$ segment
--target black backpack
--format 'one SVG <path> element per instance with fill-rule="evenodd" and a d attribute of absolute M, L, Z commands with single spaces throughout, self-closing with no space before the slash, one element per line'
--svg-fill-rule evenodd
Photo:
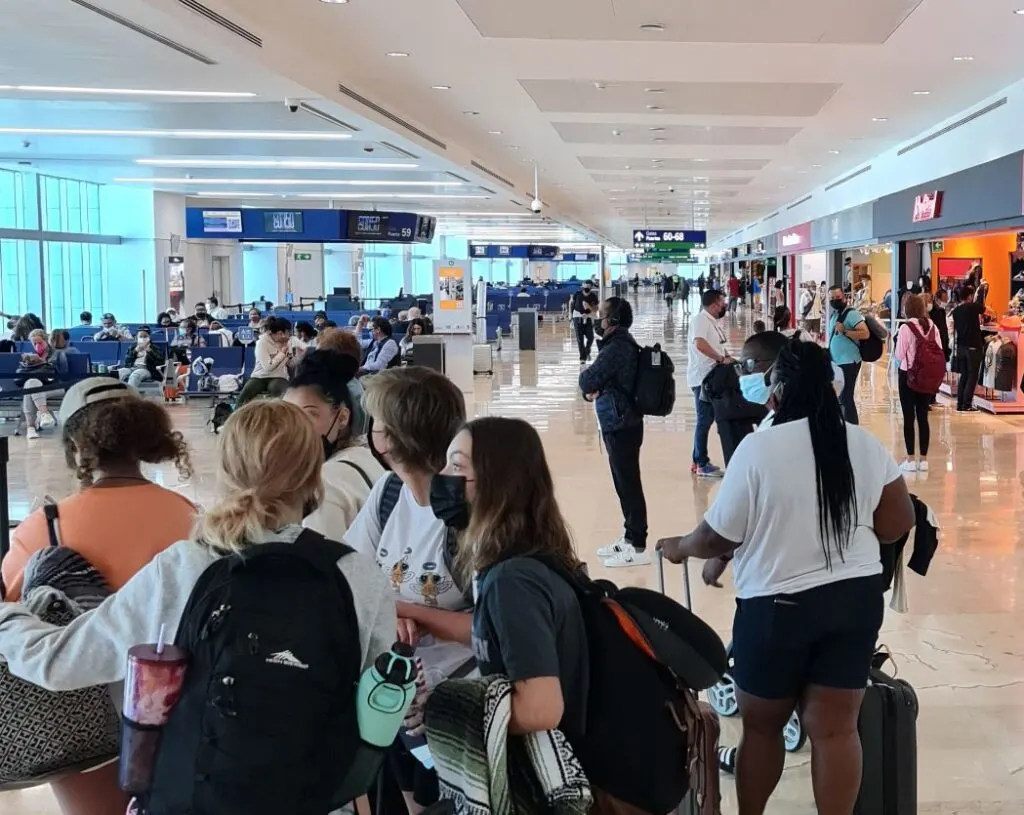
<path fill-rule="evenodd" d="M 638 364 L 636 380 L 634 388 L 634 401 L 639 414 L 652 416 L 669 416 L 674 406 L 676 391 L 674 374 L 675 368 L 671 357 L 662 349 L 659 343 L 651 347 L 642 347 L 638 346 Z"/>
<path fill-rule="evenodd" d="M 174 642 L 191 653 L 183 689 L 162 734 L 151 790 L 142 801 L 147 815 L 324 815 L 345 802 L 334 800 L 360 743 L 356 714 L 356 691 L 362 659 L 358 626 L 352 593 L 336 563 L 353 550 L 305 529 L 294 543 L 270 543 L 253 546 L 242 555 L 230 555 L 215 561 L 200 577 L 185 608 Z"/>
<path fill-rule="evenodd" d="M 875 362 L 881 358 L 884 348 L 884 341 L 888 336 L 888 332 L 878 320 L 870 315 L 865 315 L 865 322 L 869 330 L 869 335 L 865 340 L 856 341 L 863 362 Z M 843 322 L 852 308 L 848 307 L 839 316 L 837 323 Z"/>
<path fill-rule="evenodd" d="M 594 581 L 543 560 L 568 583 L 576 594 L 586 631 L 589 672 L 585 732 L 572 745 L 590 781 L 605 792 L 648 813 L 673 812 L 690 789 L 690 770 L 706 739 L 695 693 L 719 682 L 728 665 L 723 642 L 711 628 L 672 599 L 651 590 L 633 588 L 619 589 L 609 581 Z"/>

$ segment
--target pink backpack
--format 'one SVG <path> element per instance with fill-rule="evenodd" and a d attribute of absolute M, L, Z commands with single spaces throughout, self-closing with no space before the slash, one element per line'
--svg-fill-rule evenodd
<path fill-rule="evenodd" d="M 914 333 L 916 340 L 915 352 L 913 364 L 908 368 L 907 384 L 914 391 L 925 394 L 932 395 L 937 394 L 946 372 L 946 362 L 943 350 L 938 344 L 931 339 L 932 332 L 937 330 L 933 322 L 927 336 L 923 335 L 915 323 L 911 321 L 906 324 Z"/>

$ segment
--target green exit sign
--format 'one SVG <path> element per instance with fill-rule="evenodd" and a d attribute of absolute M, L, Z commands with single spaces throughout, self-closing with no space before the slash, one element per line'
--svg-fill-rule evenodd
<path fill-rule="evenodd" d="M 944 253 L 944 242 L 940 241 L 936 241 L 931 243 L 931 252 L 936 253 Z"/>
<path fill-rule="evenodd" d="M 295 253 L 294 257 L 296 261 L 308 261 L 312 260 L 312 253 Z"/>

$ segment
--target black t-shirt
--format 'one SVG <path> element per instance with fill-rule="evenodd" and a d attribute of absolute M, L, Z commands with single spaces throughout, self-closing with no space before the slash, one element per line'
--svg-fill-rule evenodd
<path fill-rule="evenodd" d="M 981 318 L 984 313 L 984 306 L 976 302 L 967 302 L 956 307 L 953 312 L 953 325 L 958 349 L 974 348 L 980 350 L 983 346 L 983 338 L 980 323 Z"/>
<path fill-rule="evenodd" d="M 565 708 L 560 728 L 571 741 L 583 734 L 586 720 L 586 703 L 589 684 L 586 632 L 576 595 L 568 583 L 540 561 L 530 558 L 513 558 L 490 567 L 478 577 L 478 597 L 473 620 L 473 649 L 482 675 L 503 674 L 513 682 L 536 678 L 558 676 L 561 685 Z"/>

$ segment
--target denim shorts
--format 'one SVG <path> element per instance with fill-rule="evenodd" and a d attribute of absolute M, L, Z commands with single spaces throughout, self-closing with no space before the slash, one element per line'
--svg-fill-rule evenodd
<path fill-rule="evenodd" d="M 834 582 L 795 594 L 769 596 L 738 600 L 733 629 L 733 676 L 738 687 L 747 694 L 769 700 L 799 698 L 806 686 L 814 684 L 830 688 L 855 690 L 865 688 L 884 613 L 883 585 L 880 575 Z"/>

